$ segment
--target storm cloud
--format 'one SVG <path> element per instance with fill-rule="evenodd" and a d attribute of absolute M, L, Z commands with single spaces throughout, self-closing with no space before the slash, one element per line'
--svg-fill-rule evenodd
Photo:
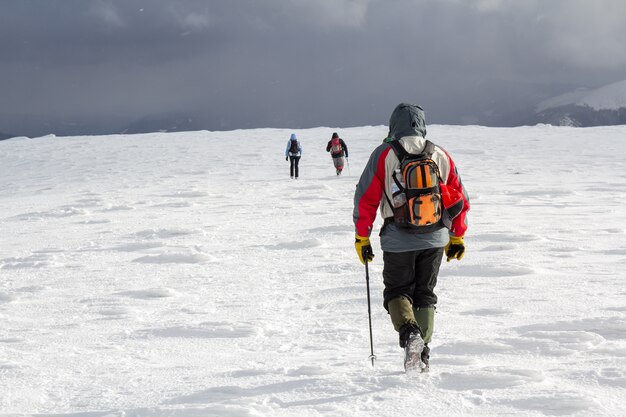
<path fill-rule="evenodd" d="M 347 126 L 385 124 L 394 105 L 401 101 L 418 102 L 426 109 L 428 123 L 480 123 L 500 125 L 516 124 L 515 113 L 541 100 L 579 86 L 595 87 L 626 78 L 626 2 L 619 0 L 506 0 L 290 0 L 188 0 L 168 1 L 0 0 L 0 131 L 31 135 L 49 133 L 65 134 L 115 132 L 142 118 L 177 115 L 193 118 L 196 127 L 213 130 L 262 127 Z"/>

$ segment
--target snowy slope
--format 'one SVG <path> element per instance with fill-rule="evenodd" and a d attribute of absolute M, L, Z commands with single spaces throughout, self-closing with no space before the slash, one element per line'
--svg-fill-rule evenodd
<path fill-rule="evenodd" d="M 325 128 L 297 131 L 304 148 L 300 181 L 290 181 L 283 154 L 290 130 L 260 130 L 7 140 L 0 143 L 0 416 L 116 416 L 388 416 L 622 416 L 626 407 L 626 209 L 626 127 L 578 129 L 545 126 L 505 129 L 474 127 L 429 126 L 429 137 L 454 155 L 473 203 L 465 259 L 443 265 L 438 286 L 439 301 L 430 375 L 404 376 L 397 337 L 382 306 L 381 257 L 376 234 L 373 238 L 376 256 L 371 271 L 373 326 L 376 367 L 370 367 L 364 270 L 354 255 L 351 210 L 355 183 L 372 149 L 379 144 L 387 129 L 381 126 L 338 130 L 350 148 L 350 175 L 336 178 L 325 146 L 333 130 Z"/>
<path fill-rule="evenodd" d="M 570 105 L 585 106 L 595 110 L 617 110 L 621 108 L 626 108 L 626 80 L 614 83 L 592 90 L 582 88 L 541 102 L 537 107 L 537 112 L 541 112 L 546 110 L 552 108 Z"/>

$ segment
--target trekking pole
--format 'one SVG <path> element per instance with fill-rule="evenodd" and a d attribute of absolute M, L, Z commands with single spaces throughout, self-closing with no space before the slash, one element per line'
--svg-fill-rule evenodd
<path fill-rule="evenodd" d="M 348 169 L 348 175 L 351 176 L 350 170 L 350 166 L 348 157 L 346 157 L 346 161 Z"/>
<path fill-rule="evenodd" d="M 368 266 L 369 260 L 368 262 L 369 250 L 365 248 L 363 254 L 365 262 L 366 282 L 367 293 L 368 311 L 369 328 L 370 342 L 370 347 L 371 353 L 368 359 L 372 360 L 371 361 L 373 367 L 377 356 L 374 355 L 373 344 L 372 328 L 371 313 L 370 289 L 369 282 L 369 271 Z"/>

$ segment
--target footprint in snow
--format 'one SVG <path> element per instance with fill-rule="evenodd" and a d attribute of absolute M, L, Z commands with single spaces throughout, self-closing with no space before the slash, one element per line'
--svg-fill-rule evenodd
<path fill-rule="evenodd" d="M 191 203 L 182 201 L 184 202 L 171 202 L 155 204 L 150 206 L 150 207 L 159 208 L 185 208 L 190 207 L 193 205 Z"/>
<path fill-rule="evenodd" d="M 528 331 L 530 332 L 521 333 L 520 336 L 526 339 L 537 339 L 550 341 L 562 347 L 569 349 L 581 351 L 587 350 L 601 344 L 606 340 L 603 337 L 595 333 L 584 331 Z"/>
<path fill-rule="evenodd" d="M 76 222 L 76 224 L 94 225 L 98 224 L 102 224 L 111 223 L 111 220 L 106 219 L 94 220 L 96 219 L 92 220 L 87 220 Z"/>
<path fill-rule="evenodd" d="M 126 205 L 108 205 L 101 211 L 106 212 L 125 211 L 130 211 L 136 209 L 132 206 Z"/>
<path fill-rule="evenodd" d="M 580 332 L 585 333 L 593 330 L 593 334 L 599 335 L 608 340 L 623 341 L 626 337 L 626 317 L 620 317 L 615 316 L 611 317 L 600 317 L 584 319 L 572 321 L 561 321 L 521 326 L 514 329 L 521 334 L 529 332 Z"/>
<path fill-rule="evenodd" d="M 113 298 L 108 297 L 106 298 L 89 298 L 81 299 L 80 302 L 91 311 L 93 311 L 102 316 L 101 320 L 108 320 L 127 319 L 135 315 L 135 310 L 128 306 L 121 303 L 125 300 L 120 299 L 119 295 L 122 295 L 140 299 L 153 298 L 163 298 L 161 297 L 148 297 L 144 294 L 135 296 L 134 292 L 131 291 L 127 292 L 114 294 Z"/>
<path fill-rule="evenodd" d="M 498 244 L 494 245 L 490 245 L 481 249 L 481 251 L 486 252 L 495 252 L 512 250 L 516 248 L 516 246 L 511 244 Z"/>
<path fill-rule="evenodd" d="M 599 370 L 593 371 L 597 376 L 598 383 L 611 386 L 618 387 L 626 388 L 626 370 L 619 368 L 604 368 Z"/>
<path fill-rule="evenodd" d="M 508 192 L 507 195 L 515 196 L 532 197 L 543 197 L 547 198 L 556 197 L 562 197 L 566 196 L 575 195 L 575 192 L 570 190 L 564 189 L 537 189 L 533 190 L 528 190 L 513 192 Z"/>
<path fill-rule="evenodd" d="M 15 343 L 20 343 L 25 341 L 25 339 L 17 337 L 8 337 L 4 338 L 0 338 L 0 343 L 4 343 L 8 344 Z"/>
<path fill-rule="evenodd" d="M 37 285 L 31 285 L 27 286 L 21 287 L 15 289 L 16 292 L 25 293 L 29 293 L 33 294 L 36 293 L 50 289 L 51 288 L 47 286 Z"/>
<path fill-rule="evenodd" d="M 162 197 L 169 197 L 188 198 L 200 198 L 209 196 L 210 195 L 206 192 L 200 191 L 182 191 L 178 192 L 174 192 L 176 193 L 162 195 Z"/>
<path fill-rule="evenodd" d="M 474 235 L 471 236 L 472 240 L 482 242 L 492 242 L 496 243 L 507 242 L 528 242 L 540 240 L 542 238 L 539 236 L 534 234 L 530 234 L 518 233 L 510 232 L 512 233 L 489 233 Z"/>
<path fill-rule="evenodd" d="M 485 368 L 465 373 L 442 373 L 437 384 L 440 388 L 448 390 L 463 391 L 490 389 L 499 389 L 541 382 L 545 379 L 542 372 L 533 370 L 510 369 L 499 367 L 494 368 Z"/>
<path fill-rule="evenodd" d="M 621 228 L 608 228 L 601 231 L 611 234 L 621 234 L 626 233 L 626 230 Z"/>
<path fill-rule="evenodd" d="M 602 251 L 600 253 L 607 255 L 613 255 L 622 256 L 626 255 L 626 248 L 620 248 L 618 249 L 614 249 Z"/>
<path fill-rule="evenodd" d="M 128 307 L 119 305 L 120 306 L 111 306 L 102 308 L 97 312 L 101 315 L 106 319 L 110 320 L 121 319 L 125 319 L 130 316 L 134 315 L 134 311 Z"/>
<path fill-rule="evenodd" d="M 274 245 L 265 245 L 261 247 L 271 250 L 294 250 L 305 249 L 322 246 L 323 242 L 320 239 L 315 238 L 309 239 L 301 241 L 284 242 Z"/>
<path fill-rule="evenodd" d="M 334 275 L 346 273 L 354 273 L 355 267 L 354 263 L 351 259 L 349 261 L 336 264 L 327 264 L 315 266 L 310 269 L 325 274 L 334 274 Z"/>
<path fill-rule="evenodd" d="M 261 369 L 246 369 L 244 370 L 235 370 L 224 373 L 221 375 L 228 377 L 238 378 L 242 378 L 255 377 L 269 374 L 270 373 L 275 374 L 278 372 L 269 372 L 265 370 Z"/>
<path fill-rule="evenodd" d="M 328 300 L 330 298 L 336 298 L 338 297 L 343 298 L 347 296 L 351 297 L 354 296 L 363 296 L 363 287 L 358 285 L 353 285 L 351 286 L 345 286 L 329 288 L 321 289 L 314 292 L 316 299 Z"/>
<path fill-rule="evenodd" d="M 42 268 L 63 266 L 64 265 L 56 261 L 56 256 L 44 253 L 34 253 L 25 257 L 19 257 L 7 258 L 0 260 L 0 269 L 38 269 Z"/>
<path fill-rule="evenodd" d="M 354 232 L 354 227 L 346 225 L 336 225 L 334 226 L 325 226 L 313 228 L 308 230 L 309 233 L 316 234 L 343 234 L 347 232 Z"/>
<path fill-rule="evenodd" d="M 208 170 L 192 170 L 190 171 L 179 171 L 175 172 L 176 176 L 188 175 L 199 176 L 210 174 Z"/>
<path fill-rule="evenodd" d="M 289 198 L 292 200 L 303 201 L 329 201 L 333 202 L 342 200 L 339 198 L 334 198 L 306 195 L 302 195 L 300 196 L 293 197 Z"/>
<path fill-rule="evenodd" d="M 272 400 L 278 403 L 285 409 L 289 409 L 287 404 L 278 399 L 275 394 L 298 392 L 309 392 L 317 387 L 318 380 L 310 378 L 306 378 L 283 382 L 267 382 L 264 384 L 242 387 L 229 385 L 225 385 L 213 387 L 194 393 L 177 397 L 163 402 L 169 404 L 198 404 L 217 403 L 221 402 L 230 404 L 234 402 L 240 403 L 248 398 L 255 397 L 272 395 Z M 231 416 L 272 415 L 272 412 L 248 414 L 244 414 L 239 410 L 235 408 L 230 408 L 231 411 L 225 411 L 215 414 L 201 414 L 209 416 Z"/>
<path fill-rule="evenodd" d="M 459 313 L 463 315 L 486 316 L 488 317 L 505 315 L 512 314 L 510 310 L 498 308 L 484 308 L 482 309 L 469 310 L 465 311 Z"/>
<path fill-rule="evenodd" d="M 186 229 L 149 229 L 145 230 L 139 231 L 130 236 L 142 239 L 164 239 L 182 236 L 194 234 L 196 233 L 195 231 Z"/>
<path fill-rule="evenodd" d="M 549 340 L 545 339 L 542 339 L 519 337 L 513 338 L 496 338 L 497 343 L 509 345 L 511 348 L 511 353 L 517 355 L 523 353 L 529 353 L 534 355 L 538 354 L 545 357 L 563 357 L 572 355 L 576 353 L 575 351 L 556 344 Z"/>
<path fill-rule="evenodd" d="M 116 293 L 116 295 L 126 296 L 128 297 L 140 299 L 148 299 L 167 298 L 175 296 L 179 294 L 174 290 L 169 288 L 164 287 L 162 288 L 152 288 L 140 290 L 135 290 L 127 291 Z"/>
<path fill-rule="evenodd" d="M 564 247 L 560 248 L 552 248 L 551 251 L 552 252 L 554 257 L 565 258 L 572 258 L 576 256 L 577 256 L 577 252 L 579 252 L 583 251 L 583 249 L 574 247 Z"/>
<path fill-rule="evenodd" d="M 319 366 L 310 365 L 308 366 L 303 366 L 295 368 L 292 368 L 285 370 L 285 374 L 291 376 L 295 376 L 299 377 L 304 376 L 312 376 L 327 375 L 331 373 L 329 369 Z"/>
<path fill-rule="evenodd" d="M 15 300 L 15 297 L 12 295 L 8 293 L 2 292 L 0 292 L 0 304 L 9 303 Z"/>
<path fill-rule="evenodd" d="M 513 351 L 511 346 L 504 344 L 491 342 L 462 342 L 445 343 L 437 348 L 437 354 L 462 355 L 460 356 L 471 355 L 473 356 L 480 355 L 499 354 L 504 353 L 509 353 Z"/>
<path fill-rule="evenodd" d="M 587 415 L 599 415 L 601 414 L 589 413 L 589 410 L 597 408 L 598 404 L 588 396 L 579 395 L 578 393 L 557 392 L 549 395 L 523 398 L 514 400 L 510 399 L 498 400 L 499 404 L 515 408 L 527 412 L 537 412 L 546 415 L 554 416 L 571 415 L 579 415 L 582 411 Z"/>
<path fill-rule="evenodd" d="M 456 368 L 469 366 L 477 364 L 477 359 L 471 357 L 453 356 L 438 356 L 433 359 L 432 363 L 438 366 L 445 365 L 450 365 Z"/>
<path fill-rule="evenodd" d="M 452 270 L 447 269 L 442 271 L 442 275 L 448 275 L 472 277 L 505 277 L 529 275 L 535 273 L 535 270 L 529 267 L 512 265 L 504 266 L 476 265 L 465 265 L 462 269 L 460 268 Z"/>
<path fill-rule="evenodd" d="M 163 246 L 163 244 L 158 242 L 135 242 L 137 243 L 132 243 L 124 245 L 117 246 L 111 249 L 118 251 L 125 252 L 132 252 L 158 248 Z"/>
<path fill-rule="evenodd" d="M 42 212 L 31 212 L 20 214 L 9 219 L 14 219 L 24 221 L 40 221 L 46 219 L 63 218 L 75 216 L 81 216 L 90 214 L 90 212 L 82 208 L 78 207 L 61 207 L 61 208 L 53 210 Z"/>
<path fill-rule="evenodd" d="M 103 202 L 103 200 L 99 198 L 81 198 L 83 199 L 79 199 L 74 202 L 74 206 L 79 207 L 91 208 L 96 207 L 102 206 Z"/>
<path fill-rule="evenodd" d="M 208 262 L 212 262 L 217 259 L 213 257 L 205 254 L 196 253 L 194 254 L 180 253 L 162 253 L 164 254 L 148 255 L 134 259 L 132 262 L 150 264 L 166 264 L 170 263 L 179 264 L 196 264 Z"/>
<path fill-rule="evenodd" d="M 234 325 L 230 323 L 220 322 L 204 322 L 194 326 L 175 326 L 160 328 L 153 328 L 140 330 L 134 333 L 140 337 L 149 337 L 151 336 L 165 338 L 198 338 L 203 339 L 226 338 L 244 338 L 252 336 L 255 334 L 254 328 L 240 323 Z"/>

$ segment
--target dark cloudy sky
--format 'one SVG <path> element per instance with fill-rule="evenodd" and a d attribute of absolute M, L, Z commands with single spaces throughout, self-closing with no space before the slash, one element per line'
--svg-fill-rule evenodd
<path fill-rule="evenodd" d="M 315 126 L 342 127 L 386 123 L 393 107 L 402 100 L 424 105 L 429 123 L 468 123 L 515 124 L 515 115 L 544 98 L 581 86 L 596 87 L 626 78 L 626 1 L 620 0 L 157 0 L 0 0 L 0 131 L 18 134 L 116 132 L 139 120 L 180 115 L 192 117 L 199 127 L 212 130 L 263 127 L 305 128 Z"/>

